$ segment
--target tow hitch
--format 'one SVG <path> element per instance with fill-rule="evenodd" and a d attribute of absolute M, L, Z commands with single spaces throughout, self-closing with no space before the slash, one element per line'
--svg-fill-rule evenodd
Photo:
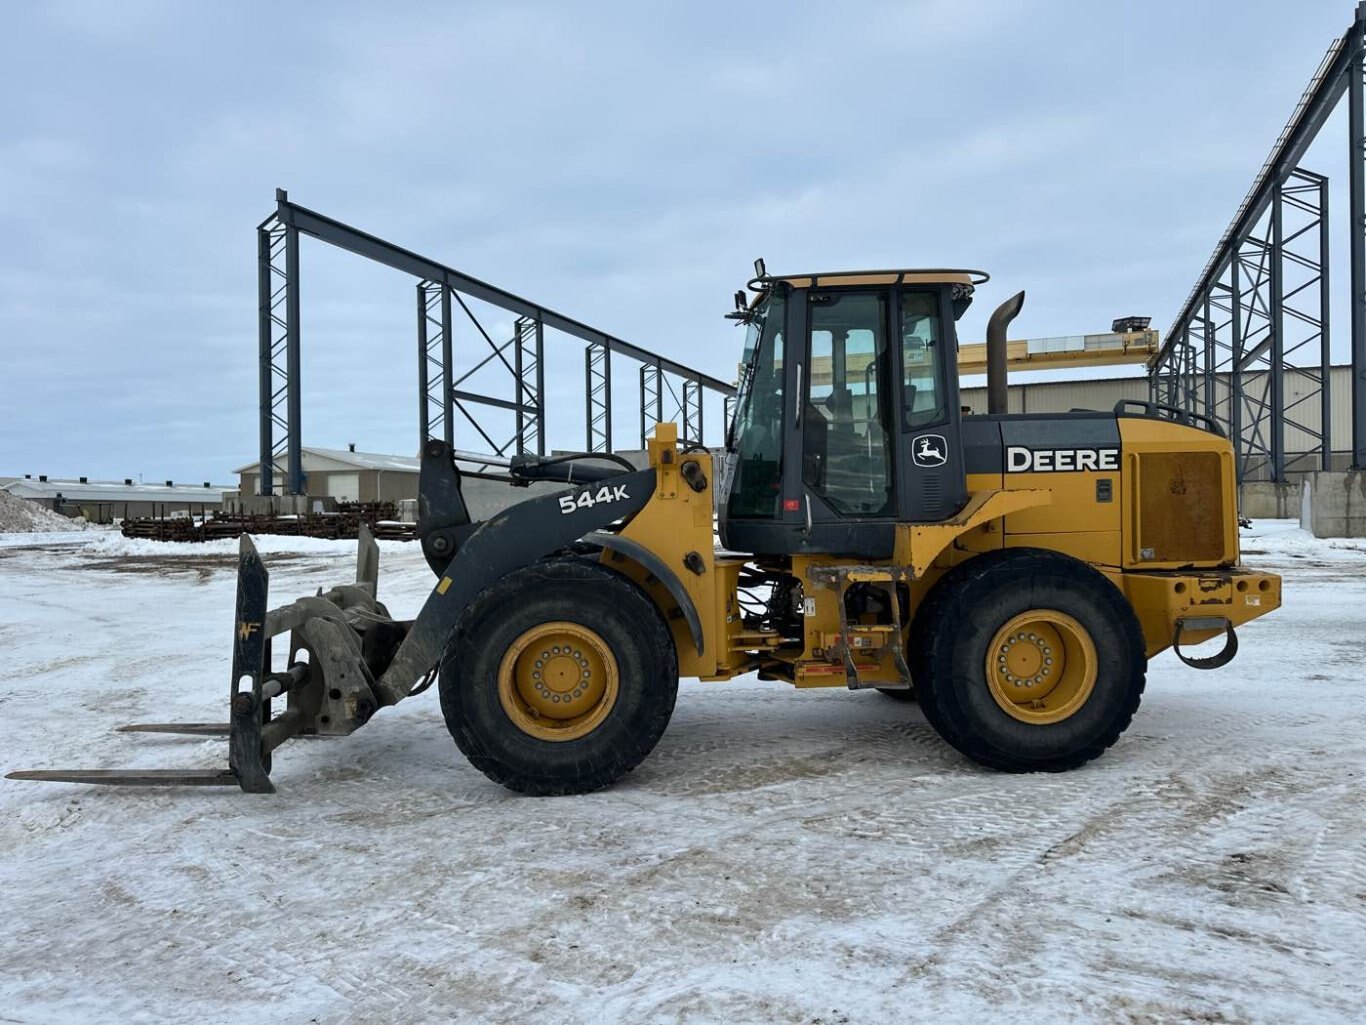
<path fill-rule="evenodd" d="M 1238 652 L 1238 640 L 1232 623 L 1228 618 L 1220 616 L 1209 616 L 1205 617 L 1186 617 L 1177 620 L 1173 642 L 1173 649 L 1178 658 L 1186 665 L 1197 670 L 1210 670 L 1219 668 L 1231 662 Z M 1188 656 L 1181 651 L 1181 642 L 1182 634 L 1187 631 L 1208 631 L 1211 630 L 1223 630 L 1225 634 L 1225 646 L 1217 655 L 1201 658 Z"/>

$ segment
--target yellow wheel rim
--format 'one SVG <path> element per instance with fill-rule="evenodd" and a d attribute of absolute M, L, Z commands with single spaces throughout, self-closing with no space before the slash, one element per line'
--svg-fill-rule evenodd
<path fill-rule="evenodd" d="M 1006 713 L 1023 722 L 1042 725 L 1062 721 L 1075 713 L 1086 703 L 1094 688 L 1097 672 L 1096 648 L 1087 630 L 1072 616 L 1053 610 L 1032 610 L 1013 617 L 996 632 L 986 655 L 985 675 L 992 697 Z"/>
<path fill-rule="evenodd" d="M 615 705 L 619 691 L 618 665 L 609 647 L 597 633 L 576 623 L 557 621 L 541 624 L 522 633 L 505 652 L 498 670 L 499 701 L 511 721 L 524 733 L 546 741 L 566 741 L 581 738 L 600 726 Z"/>

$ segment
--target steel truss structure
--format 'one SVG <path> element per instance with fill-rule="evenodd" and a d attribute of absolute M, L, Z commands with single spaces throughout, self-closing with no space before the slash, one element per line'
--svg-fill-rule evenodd
<path fill-rule="evenodd" d="M 547 328 L 585 342 L 584 373 L 586 451 L 611 452 L 614 393 L 612 374 L 613 357 L 640 363 L 640 447 L 656 423 L 675 418 L 686 441 L 703 443 L 703 396 L 708 392 L 721 396 L 728 424 L 736 387 L 290 201 L 285 190 L 276 190 L 276 209 L 258 228 L 261 494 L 303 494 L 300 380 L 299 237 L 305 235 L 416 277 L 419 443 L 434 437 L 454 446 L 459 432 L 469 428 L 492 458 L 525 453 L 545 454 L 548 442 L 545 361 Z M 474 299 L 515 315 L 510 338 L 494 338 L 469 304 Z M 457 327 L 472 327 L 479 358 L 470 369 L 456 377 Z M 502 369 L 500 394 L 476 387 L 471 380 L 487 368 Z M 489 409 L 512 415 L 512 436 L 499 435 L 486 414 Z M 288 466 L 284 481 L 277 481 L 276 466 L 283 459 Z"/>
<path fill-rule="evenodd" d="M 696 379 L 681 376 L 670 371 L 662 363 L 644 364 L 640 367 L 640 393 L 642 397 L 640 421 L 641 443 L 656 422 L 672 421 L 679 425 L 680 437 L 693 441 L 704 437 L 704 421 L 702 397 L 703 385 Z M 733 413 L 735 394 L 733 390 L 724 396 L 723 415 L 725 424 L 729 426 Z"/>
<path fill-rule="evenodd" d="M 1357 6 L 1353 25 L 1333 43 L 1178 315 L 1148 372 L 1152 400 L 1215 421 L 1234 442 L 1240 479 L 1286 480 L 1288 473 L 1335 468 L 1332 438 L 1329 207 L 1327 178 L 1299 165 L 1343 95 L 1348 96 L 1350 302 L 1351 316 L 1351 467 L 1366 470 L 1366 128 L 1362 105 L 1366 82 L 1366 0 Z M 1288 439 L 1295 454 L 1293 466 L 1286 455 Z"/>
<path fill-rule="evenodd" d="M 301 404 L 299 382 L 300 360 L 298 291 L 289 285 L 298 278 L 298 237 L 275 214 L 258 226 L 258 271 L 261 494 L 272 494 L 274 463 L 283 456 L 289 467 L 288 491 L 293 494 L 302 492 L 301 441 L 298 431 L 292 428 L 299 423 Z"/>

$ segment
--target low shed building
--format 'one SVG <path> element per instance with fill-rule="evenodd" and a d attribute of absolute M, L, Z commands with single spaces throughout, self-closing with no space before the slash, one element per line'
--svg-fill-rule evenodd
<path fill-rule="evenodd" d="M 419 458 L 310 447 L 301 449 L 305 493 L 314 497 L 329 497 L 339 501 L 362 502 L 396 502 L 417 497 L 420 463 Z M 259 494 L 260 461 L 238 468 L 242 496 Z M 280 492 L 288 474 L 288 459 L 283 457 L 274 466 L 274 482 L 276 494 Z"/>
<path fill-rule="evenodd" d="M 89 522 L 110 523 L 116 519 L 181 515 L 203 516 L 218 511 L 223 505 L 224 487 L 209 484 L 141 483 L 126 479 L 122 482 L 38 478 L 15 478 L 2 487 L 12 495 L 64 515 L 73 517 L 84 516 Z"/>

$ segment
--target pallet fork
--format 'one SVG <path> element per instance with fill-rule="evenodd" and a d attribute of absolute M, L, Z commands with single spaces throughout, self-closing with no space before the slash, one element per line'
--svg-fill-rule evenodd
<path fill-rule="evenodd" d="M 197 737 L 227 736 L 229 749 L 227 769 L 29 770 L 9 773 L 6 778 L 122 786 L 238 786 L 245 792 L 270 793 L 275 789 L 269 778 L 272 752 L 291 737 L 352 731 L 344 726 L 364 723 L 376 709 L 369 685 L 361 673 L 367 640 L 372 651 L 384 633 L 389 641 L 407 631 L 405 624 L 395 623 L 375 597 L 378 569 L 378 546 L 364 524 L 359 537 L 356 581 L 267 612 L 269 574 L 251 538 L 244 535 L 240 541 L 228 722 L 140 723 L 118 727 L 119 732 L 183 735 Z M 271 672 L 272 638 L 292 630 L 289 664 L 283 672 Z M 274 714 L 273 703 L 283 696 L 288 707 Z M 325 651 L 328 642 L 344 651 Z"/>

